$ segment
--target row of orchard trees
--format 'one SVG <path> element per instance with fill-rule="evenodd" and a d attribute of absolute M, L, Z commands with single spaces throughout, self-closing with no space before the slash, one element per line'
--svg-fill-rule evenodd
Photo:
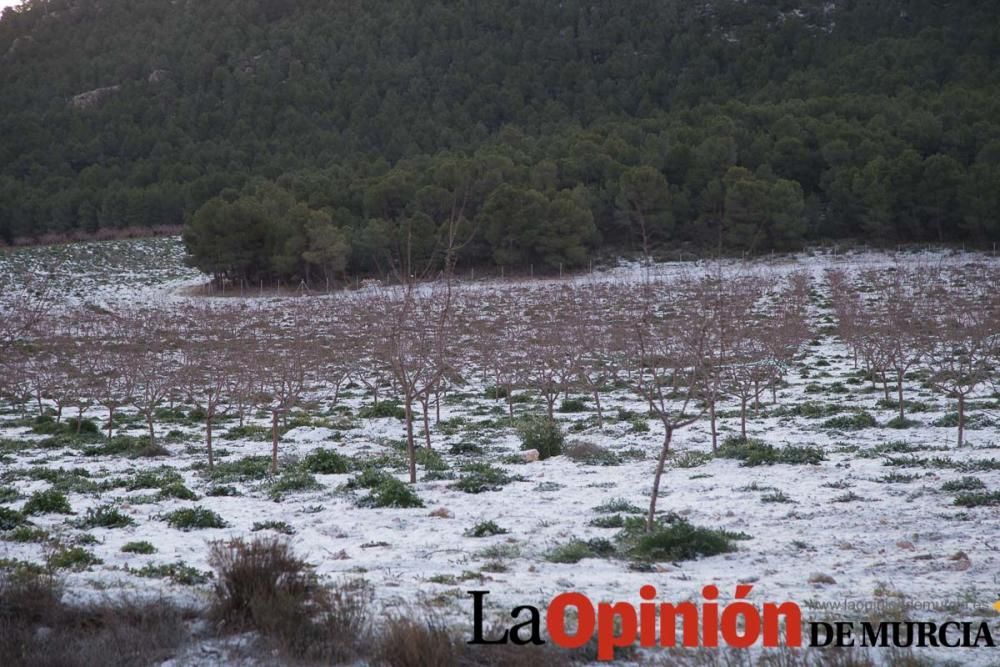
<path fill-rule="evenodd" d="M 829 271 L 827 275 L 840 336 L 853 350 L 855 363 L 861 365 L 873 385 L 882 384 L 885 401 L 890 402 L 890 386 L 894 385 L 900 427 L 906 425 L 905 380 L 917 371 L 928 385 L 957 402 L 958 446 L 963 445 L 967 399 L 990 385 L 997 387 L 997 369 L 1000 365 L 1000 273 L 995 266 L 969 264 L 962 266 L 921 266 L 863 270 L 853 275 L 841 270 Z"/>
<path fill-rule="evenodd" d="M 810 281 L 802 274 L 772 282 L 759 275 L 714 272 L 629 283 L 602 282 L 566 283 L 490 291 L 459 288 L 447 282 L 344 293 L 334 298 L 180 302 L 157 308 L 31 312 L 28 299 L 6 303 L 7 323 L 21 323 L 3 337 L 0 394 L 21 407 L 55 408 L 57 420 L 67 411 L 104 410 L 110 439 L 117 411 L 133 410 L 146 420 L 150 441 L 155 443 L 157 410 L 179 403 L 195 408 L 204 420 L 208 465 L 215 465 L 212 450 L 213 423 L 223 414 L 244 417 L 261 409 L 272 414 L 272 469 L 277 469 L 280 419 L 294 408 L 338 399 L 341 387 L 351 380 L 366 387 L 376 403 L 385 395 L 400 398 L 404 409 L 410 480 L 416 482 L 416 450 L 421 428 L 425 446 L 431 447 L 431 413 L 438 419 L 442 394 L 477 377 L 506 397 L 513 418 L 513 391 L 530 390 L 539 394 L 551 418 L 559 396 L 585 392 L 593 397 L 600 425 L 605 421 L 600 395 L 612 387 L 629 388 L 662 424 L 664 435 L 656 469 L 657 488 L 675 432 L 708 414 L 716 446 L 716 405 L 734 399 L 740 406 L 742 433 L 746 433 L 747 410 L 770 388 L 774 393 L 794 355 L 809 335 L 806 317 Z M 649 517 L 652 526 L 657 495 L 654 488 Z"/>

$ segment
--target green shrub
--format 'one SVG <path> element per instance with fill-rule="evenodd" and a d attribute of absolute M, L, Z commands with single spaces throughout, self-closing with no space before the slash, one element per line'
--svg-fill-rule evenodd
<path fill-rule="evenodd" d="M 258 522 L 254 522 L 251 528 L 251 531 L 256 532 L 264 530 L 271 530 L 286 535 L 293 535 L 296 531 L 286 522 L 282 521 L 268 520 L 270 521 Z"/>
<path fill-rule="evenodd" d="M 449 466 L 438 452 L 427 447 L 417 447 L 414 453 L 416 463 L 428 471 L 433 471 L 442 472 L 448 470 Z"/>
<path fill-rule="evenodd" d="M 647 420 L 644 418 L 638 417 L 630 420 L 631 430 L 632 433 L 646 433 L 650 432 L 650 427 Z"/>
<path fill-rule="evenodd" d="M 848 415 L 843 415 L 834 417 L 827 420 L 822 423 L 822 427 L 826 429 L 834 429 L 844 431 L 860 430 L 877 426 L 878 422 L 871 414 L 862 411 Z"/>
<path fill-rule="evenodd" d="M 28 515 L 52 513 L 69 514 L 73 513 L 66 495 L 57 489 L 49 489 L 44 491 L 38 491 L 32 494 L 27 501 L 22 509 L 23 513 Z"/>
<path fill-rule="evenodd" d="M 484 391 L 484 397 L 488 399 L 496 400 L 507 397 L 508 391 L 506 387 L 502 386 L 487 386 Z"/>
<path fill-rule="evenodd" d="M 679 468 L 683 468 L 687 469 L 701 466 L 706 464 L 714 458 L 712 453 L 708 452 L 701 452 L 693 450 L 687 450 L 680 453 L 673 458 L 673 465 Z"/>
<path fill-rule="evenodd" d="M 677 515 L 668 515 L 657 522 L 652 531 L 647 532 L 644 519 L 638 517 L 626 519 L 626 524 L 616 538 L 620 546 L 620 551 L 632 560 L 646 562 L 679 561 L 696 559 L 736 551 L 735 540 L 750 539 L 746 534 L 695 526 Z"/>
<path fill-rule="evenodd" d="M 956 480 L 952 480 L 944 483 L 941 488 L 944 492 L 954 492 L 977 491 L 986 488 L 985 482 L 976 477 L 966 476 Z"/>
<path fill-rule="evenodd" d="M 49 539 L 49 535 L 45 530 L 25 525 L 20 525 L 11 530 L 4 532 L 3 539 L 14 542 L 25 543 L 45 542 Z"/>
<path fill-rule="evenodd" d="M 268 442 L 272 440 L 272 431 L 270 427 L 250 424 L 246 424 L 242 426 L 234 426 L 221 436 L 224 440 L 237 440 L 241 439 L 259 442 Z"/>
<path fill-rule="evenodd" d="M 612 514 L 610 515 L 600 516 L 593 519 L 587 524 L 591 526 L 599 528 L 622 528 L 625 524 L 625 518 L 620 514 Z"/>
<path fill-rule="evenodd" d="M 449 453 L 453 455 L 477 455 L 485 453 L 482 447 L 473 443 L 461 442 L 452 444 L 449 448 Z"/>
<path fill-rule="evenodd" d="M 14 487 L 8 486 L 2 486 L 0 489 L 0 503 L 5 503 L 17 500 L 20 496 L 19 492 Z"/>
<path fill-rule="evenodd" d="M 311 452 L 303 459 L 302 464 L 303 468 L 309 472 L 317 474 L 344 474 L 348 472 L 349 468 L 349 462 L 347 458 L 333 451 L 325 449 L 318 449 Z"/>
<path fill-rule="evenodd" d="M 917 479 L 919 475 L 901 473 L 894 471 L 882 476 L 877 480 L 882 483 L 909 483 Z"/>
<path fill-rule="evenodd" d="M 558 409 L 559 413 L 577 413 L 589 410 L 587 404 L 584 400 L 576 398 L 569 398 L 562 401 Z"/>
<path fill-rule="evenodd" d="M 363 406 L 358 412 L 358 417 L 364 419 L 387 418 L 393 418 L 401 420 L 405 420 L 405 408 L 395 401 L 384 401 L 370 406 Z"/>
<path fill-rule="evenodd" d="M 292 468 L 283 472 L 271 485 L 268 491 L 270 497 L 274 499 L 279 499 L 289 493 L 306 491 L 321 488 L 321 486 L 312 474 L 296 468 Z"/>
<path fill-rule="evenodd" d="M 954 498 L 954 505 L 970 508 L 981 506 L 996 506 L 1000 505 L 1000 491 L 995 492 L 967 493 L 960 494 Z"/>
<path fill-rule="evenodd" d="M 262 480 L 270 475 L 271 458 L 267 456 L 250 456 L 234 461 L 217 463 L 209 474 L 210 478 L 214 481 L 219 482 Z"/>
<path fill-rule="evenodd" d="M 858 452 L 858 456 L 862 458 L 874 458 L 888 454 L 904 454 L 913 453 L 921 450 L 919 446 L 912 445 L 904 441 L 891 441 L 893 442 L 884 443 Z"/>
<path fill-rule="evenodd" d="M 478 523 L 473 527 L 465 532 L 466 536 L 478 538 L 508 533 L 508 530 L 501 527 L 493 521 L 491 520 Z"/>
<path fill-rule="evenodd" d="M 27 521 L 25 517 L 21 512 L 5 507 L 0 507 L 0 530 L 11 530 L 26 523 Z"/>
<path fill-rule="evenodd" d="M 211 528 L 222 528 L 227 526 L 226 522 L 216 513 L 211 510 L 200 506 L 195 506 L 197 507 L 180 509 L 170 513 L 165 516 L 167 523 L 172 527 L 184 530 Z"/>
<path fill-rule="evenodd" d="M 388 477 L 371 489 L 371 494 L 360 499 L 357 503 L 363 507 L 384 507 L 407 508 L 423 507 L 424 503 L 408 485 L 393 477 Z"/>
<path fill-rule="evenodd" d="M 987 415 L 979 413 L 970 414 L 966 412 L 963 428 L 970 430 L 975 430 L 994 426 L 993 421 Z M 958 412 L 950 412 L 931 423 L 934 427 L 939 427 L 957 428 L 958 424 Z"/>
<path fill-rule="evenodd" d="M 136 576 L 151 578 L 170 578 L 173 582 L 183 585 L 198 585 L 206 583 L 212 579 L 212 573 L 200 571 L 180 561 L 173 563 L 156 565 L 150 564 L 132 571 Z"/>
<path fill-rule="evenodd" d="M 815 465 L 826 459 L 821 449 L 810 446 L 788 446 L 781 448 L 777 448 L 758 439 L 752 438 L 731 437 L 726 439 L 716 453 L 716 457 L 740 460 L 742 466 L 750 467 L 754 466 L 780 464 L 803 465 L 807 464 Z"/>
<path fill-rule="evenodd" d="M 103 505 L 96 508 L 88 509 L 87 513 L 80 523 L 80 527 L 87 528 L 101 527 L 108 528 L 120 528 L 134 525 L 135 521 L 129 516 L 112 505 Z"/>
<path fill-rule="evenodd" d="M 623 498 L 615 498 L 607 501 L 593 508 L 593 511 L 603 514 L 621 513 L 634 514 L 639 514 L 644 513 L 642 509 L 632 504 Z"/>
<path fill-rule="evenodd" d="M 897 416 L 886 422 L 886 427 L 899 430 L 920 426 L 921 422 Z"/>
<path fill-rule="evenodd" d="M 81 452 L 86 456 L 111 456 L 124 455 L 133 457 L 161 450 L 165 452 L 167 451 L 157 446 L 150 450 L 150 444 L 148 436 L 135 436 L 119 435 L 101 444 L 85 448 Z"/>
<path fill-rule="evenodd" d="M 66 423 L 66 431 L 73 434 L 88 435 L 100 434 L 100 429 L 94 421 L 85 418 L 81 420 L 75 417 L 67 420 Z"/>
<path fill-rule="evenodd" d="M 563 442 L 563 435 L 558 423 L 554 420 L 544 417 L 525 417 L 519 423 L 517 429 L 521 439 L 521 450 L 528 450 L 533 449 L 539 451 L 539 458 L 543 460 L 561 454 Z"/>
<path fill-rule="evenodd" d="M 606 557 L 615 553 L 614 545 L 606 539 L 596 538 L 588 541 L 573 540 L 565 544 L 557 546 L 548 552 L 545 557 L 549 562 L 574 564 L 585 558 Z"/>
<path fill-rule="evenodd" d="M 170 468 L 151 469 L 143 470 L 135 474 L 127 480 L 125 486 L 126 490 L 131 491 L 142 489 L 160 489 L 171 484 L 178 483 L 183 484 L 183 477 L 176 471 Z"/>
<path fill-rule="evenodd" d="M 133 541 L 127 543 L 121 547 L 121 552 L 148 555 L 156 552 L 157 550 L 154 545 L 147 541 Z"/>
<path fill-rule="evenodd" d="M 362 469 L 360 473 L 346 483 L 344 487 L 349 490 L 366 489 L 374 488 L 389 479 L 393 479 L 392 475 L 382 470 L 370 466 Z"/>
<path fill-rule="evenodd" d="M 69 547 L 56 552 L 50 555 L 47 560 L 48 567 L 55 569 L 70 569 L 76 571 L 84 570 L 92 565 L 103 563 L 102 561 L 94 555 L 81 547 Z"/>
<path fill-rule="evenodd" d="M 160 488 L 160 498 L 174 498 L 184 500 L 197 500 L 197 495 L 182 483 L 178 481 L 165 484 Z"/>
<path fill-rule="evenodd" d="M 475 463 L 461 467 L 461 478 L 450 487 L 468 493 L 481 493 L 487 491 L 497 491 L 515 479 L 502 469 L 486 463 Z"/>
<path fill-rule="evenodd" d="M 760 500 L 765 503 L 790 503 L 795 502 L 781 490 L 777 490 L 766 494 Z"/>
<path fill-rule="evenodd" d="M 785 410 L 781 410 L 778 414 L 784 415 L 797 416 L 808 418 L 825 418 L 830 417 L 840 412 L 841 408 L 837 405 L 833 404 L 827 404 L 809 401 L 799 404 Z"/>

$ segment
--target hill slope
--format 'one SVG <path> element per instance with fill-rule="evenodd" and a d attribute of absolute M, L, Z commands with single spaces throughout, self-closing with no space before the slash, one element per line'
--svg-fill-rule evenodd
<path fill-rule="evenodd" d="M 1000 29 L 992 2 L 872 2 L 639 0 L 630 4 L 509 0 L 486 3 L 403 0 L 287 0 L 167 2 L 160 0 L 33 0 L 0 19 L 0 239 L 76 230 L 191 223 L 189 243 L 203 269 L 249 277 L 414 267 L 443 262 L 441 238 L 460 231 L 463 262 L 574 264 L 602 246 L 637 249 L 669 243 L 756 250 L 793 247 L 811 239 L 863 236 L 873 240 L 996 240 L 1000 185 Z"/>

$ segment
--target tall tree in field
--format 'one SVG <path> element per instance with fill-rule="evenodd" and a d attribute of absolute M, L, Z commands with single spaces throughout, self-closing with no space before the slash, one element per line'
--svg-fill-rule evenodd
<path fill-rule="evenodd" d="M 679 279 L 669 284 L 655 285 L 643 294 L 653 294 L 653 300 L 641 299 L 638 311 L 631 313 L 623 335 L 628 335 L 630 364 L 635 370 L 631 375 L 632 388 L 649 403 L 652 411 L 660 420 L 664 429 L 664 437 L 657 460 L 646 524 L 647 531 L 652 531 L 655 526 L 656 505 L 666 460 L 675 434 L 678 430 L 693 423 L 703 415 L 705 408 L 696 400 L 704 391 L 705 383 L 710 376 L 709 367 L 713 360 L 715 322 L 711 313 L 702 308 L 695 296 L 695 286 L 687 279 Z"/>
<path fill-rule="evenodd" d="M 158 311 L 135 311 L 127 314 L 129 366 L 134 372 L 134 390 L 131 397 L 132 404 L 144 418 L 148 430 L 150 447 L 155 447 L 155 424 L 156 412 L 176 388 L 177 350 L 179 344 L 177 323 L 169 314 Z"/>
<path fill-rule="evenodd" d="M 446 356 L 445 347 L 452 342 L 454 315 L 451 288 L 438 286 L 425 295 L 410 286 L 402 288 L 388 288 L 379 293 L 371 305 L 371 309 L 383 332 L 375 352 L 391 371 L 403 399 L 410 483 L 416 483 L 416 446 L 414 436 L 414 402 L 433 389 L 446 369 L 442 362 Z"/>
<path fill-rule="evenodd" d="M 205 426 L 205 438 L 209 471 L 214 469 L 213 428 L 216 418 L 223 413 L 231 382 L 229 375 L 233 368 L 245 362 L 237 356 L 238 350 L 234 333 L 239 329 L 239 313 L 226 307 L 218 308 L 196 306 L 183 313 L 184 339 L 177 375 L 177 384 L 187 401 L 203 415 Z"/>
<path fill-rule="evenodd" d="M 960 448 L 964 443 L 966 401 L 977 389 L 990 380 L 992 368 L 1000 341 L 1000 320 L 994 307 L 995 295 L 982 290 L 991 282 L 987 280 L 975 280 L 974 276 L 946 273 L 930 288 L 925 317 L 929 327 L 925 363 L 930 372 L 927 382 L 957 402 L 958 431 L 957 442 Z"/>

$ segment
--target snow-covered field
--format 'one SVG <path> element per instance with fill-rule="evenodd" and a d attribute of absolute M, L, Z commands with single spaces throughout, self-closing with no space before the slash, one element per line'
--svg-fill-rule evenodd
<path fill-rule="evenodd" d="M 295 549 L 330 579 L 364 577 L 383 606 L 431 606 L 445 619 L 471 631 L 470 589 L 489 589 L 488 603 L 498 616 L 522 603 L 543 607 L 560 591 L 581 591 L 594 599 L 639 601 L 640 586 L 654 584 L 660 601 L 701 600 L 701 587 L 715 583 L 727 601 L 738 583 L 753 583 L 752 601 L 798 602 L 807 618 L 899 618 L 901 608 L 917 619 L 989 621 L 1000 641 L 1000 615 L 990 606 L 1000 598 L 1000 506 L 957 507 L 955 485 L 1000 492 L 1000 400 L 990 387 L 972 400 L 967 446 L 956 450 L 956 430 L 948 420 L 955 406 L 915 379 L 906 388 L 916 426 L 897 430 L 884 425 L 897 414 L 894 405 L 879 404 L 883 389 L 861 379 L 849 349 L 833 333 L 833 312 L 819 299 L 810 307 L 815 339 L 805 347 L 772 404 L 769 391 L 749 422 L 749 435 L 774 445 L 808 445 L 821 448 L 826 458 L 817 465 L 741 466 L 737 460 L 712 457 L 707 419 L 678 431 L 660 495 L 659 510 L 675 512 L 696 525 L 747 533 L 735 552 L 690 561 L 658 563 L 652 571 L 636 571 L 623 559 L 587 558 L 576 563 L 551 562 L 553 550 L 573 540 L 612 539 L 619 529 L 595 527 L 609 501 L 646 508 L 663 428 L 656 419 L 632 418 L 625 411 L 646 415 L 646 405 L 624 388 L 602 396 L 608 422 L 599 429 L 592 411 L 558 413 L 568 442 L 586 441 L 618 454 L 613 465 L 594 465 L 561 456 L 530 463 L 519 462 L 519 438 L 506 419 L 506 403 L 485 397 L 478 373 L 444 399 L 440 424 L 432 425 L 433 446 L 452 472 L 471 462 L 489 461 L 515 478 L 498 490 L 469 494 L 453 487 L 454 479 L 422 469 L 415 489 L 425 507 L 406 509 L 360 508 L 345 484 L 356 474 L 316 474 L 320 488 L 274 495 L 270 478 L 212 480 L 204 469 L 203 426 L 180 415 L 168 416 L 160 425 L 170 457 L 151 459 L 86 454 L 84 447 L 43 447 L 44 437 L 9 406 L 0 405 L 2 506 L 18 510 L 32 493 L 55 485 L 66 490 L 74 515 L 34 514 L 30 522 L 64 545 L 81 545 L 101 562 L 65 575 L 71 594 L 83 597 L 126 590 L 143 595 L 164 591 L 191 600 L 207 595 L 208 583 L 181 584 L 167 576 L 138 576 L 143 567 L 179 563 L 205 573 L 210 540 L 274 532 L 263 523 L 286 530 Z M 182 291 L 204 279 L 183 265 L 177 241 L 161 239 L 18 251 L 0 258 L 0 275 L 14 280 L 22 272 L 55 272 L 58 296 L 74 303 L 113 307 L 117 303 L 190 299 Z M 403 422 L 395 418 L 361 419 L 357 412 L 372 401 L 361 386 L 349 386 L 335 409 L 324 404 L 307 425 L 290 429 L 281 440 L 284 461 L 300 460 L 320 447 L 360 461 L 376 457 L 403 480 Z M 956 263 L 994 258 L 961 254 L 888 255 L 868 253 L 785 257 L 761 264 L 763 272 L 811 271 L 822 295 L 822 271 L 834 265 L 850 270 L 918 261 Z M 163 498 L 151 487 L 128 491 L 126 482 L 145 469 L 175 470 L 198 499 Z M 193 505 L 217 511 L 228 527 L 185 531 L 168 526 L 163 515 Z M 230 420 L 218 424 L 221 463 L 270 454 L 267 439 L 226 438 Z M 1000 648 L 914 652 L 920 657 L 959 664 L 1000 664 Z M 78 528 L 88 509 L 112 503 L 136 522 L 123 528 Z M 20 542 L 0 541 L 1 557 L 43 563 L 52 550 L 49 541 Z M 826 421 L 860 408 L 873 416 L 879 425 L 844 431 Z M 721 405 L 720 437 L 739 433 L 737 404 Z M 642 269 L 624 267 L 572 280 L 629 280 Z M 471 529 L 490 520 L 507 533 L 472 538 Z M 122 553 L 122 545 L 138 541 L 152 543 L 154 554 Z M 120 432 L 142 435 L 143 421 L 124 418 Z M 516 407 L 521 413 L 545 410 L 533 395 Z M 846 602 L 869 606 L 868 612 L 820 608 Z M 687 271 L 690 265 L 654 266 L 656 272 Z M 208 495 L 222 485 L 238 495 Z M 94 410 L 87 415 L 102 424 L 107 414 Z M 507 283 L 502 289 L 531 288 L 528 283 Z"/>

